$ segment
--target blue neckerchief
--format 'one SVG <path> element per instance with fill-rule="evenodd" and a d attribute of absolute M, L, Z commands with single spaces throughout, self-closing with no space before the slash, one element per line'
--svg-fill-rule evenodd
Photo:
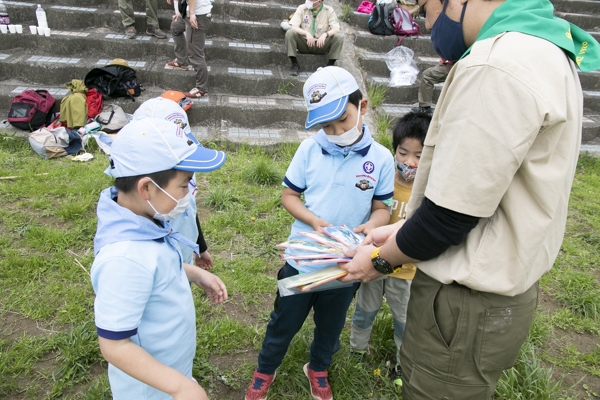
<path fill-rule="evenodd" d="M 332 155 L 340 155 L 347 156 L 351 151 L 356 152 L 364 156 L 368 153 L 369 148 L 374 141 L 367 126 L 363 124 L 363 134 L 361 140 L 357 143 L 351 146 L 341 147 L 328 141 L 327 136 L 323 130 L 319 130 L 317 134 L 312 137 L 321 147 L 324 153 Z"/>
<path fill-rule="evenodd" d="M 195 253 L 199 255 L 199 246 L 179 233 L 172 230 L 168 222 L 163 222 L 164 226 L 161 227 L 149 219 L 138 215 L 134 213 L 130 210 L 119 205 L 116 201 L 118 192 L 115 187 L 111 187 L 102 191 L 97 209 L 98 221 L 97 231 L 94 240 L 94 255 L 97 255 L 100 250 L 105 246 L 109 244 L 122 241 L 165 240 L 176 249 L 175 240 L 193 249 Z"/>

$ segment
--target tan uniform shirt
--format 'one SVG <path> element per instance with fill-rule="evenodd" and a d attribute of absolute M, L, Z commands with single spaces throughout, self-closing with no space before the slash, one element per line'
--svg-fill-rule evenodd
<path fill-rule="evenodd" d="M 523 293 L 552 267 L 560 248 L 566 224 L 568 201 L 576 166 L 581 138 L 583 99 L 576 67 L 559 48 L 546 40 L 515 32 L 510 32 L 477 42 L 468 56 L 456 64 L 448 76 L 426 138 L 407 214 L 409 219 L 425 196 L 439 206 L 481 218 L 462 244 L 454 246 L 432 260 L 417 263 L 418 268 L 436 280 L 447 284 L 454 281 L 476 290 L 511 296 Z"/>
<path fill-rule="evenodd" d="M 323 9 L 319 13 L 315 19 L 313 16 L 313 10 L 307 9 L 304 5 L 300 5 L 290 21 L 290 25 L 298 27 L 310 33 L 315 38 L 317 38 L 332 28 L 341 28 L 337 17 L 332 7 L 327 5 L 323 5 Z"/>

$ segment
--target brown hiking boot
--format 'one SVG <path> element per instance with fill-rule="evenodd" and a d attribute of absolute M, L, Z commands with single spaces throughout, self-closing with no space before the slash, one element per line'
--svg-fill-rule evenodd
<path fill-rule="evenodd" d="M 132 25 L 125 27 L 125 37 L 128 39 L 135 39 L 137 32 L 134 26 Z"/>
<path fill-rule="evenodd" d="M 157 26 L 156 28 L 152 26 L 148 26 L 146 32 L 147 35 L 154 36 L 158 38 L 159 39 L 164 39 L 167 37 L 166 33 L 161 30 Z"/>

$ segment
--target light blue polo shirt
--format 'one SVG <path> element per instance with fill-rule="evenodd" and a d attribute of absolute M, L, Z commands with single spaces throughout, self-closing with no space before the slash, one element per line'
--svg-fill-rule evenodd
<path fill-rule="evenodd" d="M 299 193 L 303 193 L 306 207 L 317 216 L 336 226 L 344 224 L 352 229 L 369 220 L 373 200 L 384 200 L 393 198 L 394 184 L 394 159 L 388 149 L 374 141 L 368 146 L 358 151 L 352 151 L 346 156 L 339 154 L 333 155 L 324 150 L 313 138 L 308 138 L 301 143 L 288 168 L 284 180 L 284 185 Z M 292 226 L 289 239 L 307 240 L 295 232 L 312 231 L 312 227 L 296 219 Z M 287 262 L 298 270 L 309 273 L 335 264 L 326 264 L 300 267 L 293 260 Z M 286 254 L 292 254 L 294 250 L 286 249 Z M 366 125 L 363 130 L 369 135 Z"/>
<path fill-rule="evenodd" d="M 95 240 L 95 258 L 91 271 L 91 280 L 96 296 L 94 304 L 95 319 L 98 335 L 106 339 L 117 340 L 128 338 L 160 362 L 177 370 L 190 378 L 196 345 L 195 311 L 190 285 L 182 265 L 181 257 L 174 239 L 169 224 L 161 227 L 150 220 L 136 215 L 115 203 L 116 191 L 112 188 L 103 191 L 98 207 L 98 229 Z M 114 399 L 141 399 L 145 400 L 168 399 L 172 397 L 129 376 L 109 363 L 109 380 Z"/>

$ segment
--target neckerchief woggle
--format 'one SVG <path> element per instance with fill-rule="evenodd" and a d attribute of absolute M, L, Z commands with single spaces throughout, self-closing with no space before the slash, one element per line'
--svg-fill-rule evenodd
<path fill-rule="evenodd" d="M 554 16 L 554 6 L 547 0 L 505 0 L 491 15 L 483 25 L 475 41 L 483 40 L 505 32 L 519 32 L 547 40 L 564 50 L 567 55 L 575 62 L 581 71 L 585 72 L 600 69 L 600 44 L 589 34 L 577 26 L 563 19 Z M 461 59 L 468 55 L 472 46 L 462 55 Z"/>

